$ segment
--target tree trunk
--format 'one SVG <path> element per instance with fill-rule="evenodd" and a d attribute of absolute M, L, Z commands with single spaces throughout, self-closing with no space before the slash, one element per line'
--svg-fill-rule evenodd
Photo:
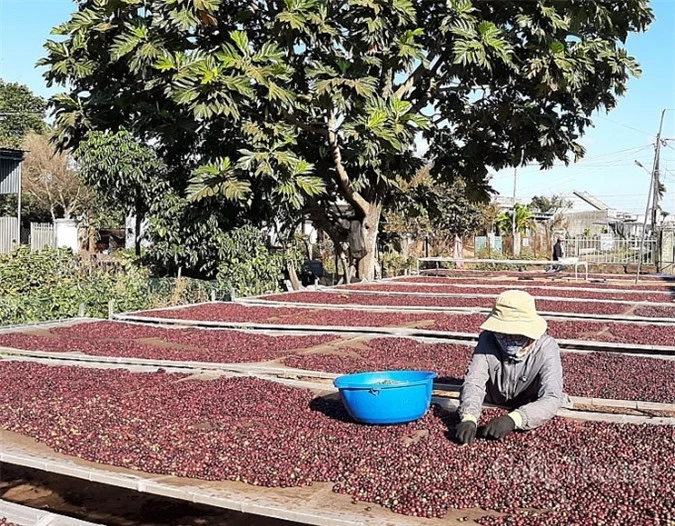
<path fill-rule="evenodd" d="M 342 266 L 343 275 L 340 281 L 345 284 L 351 284 L 351 276 L 350 267 L 348 259 L 343 253 L 340 258 L 340 262 Z"/>
<path fill-rule="evenodd" d="M 294 264 L 291 262 L 287 262 L 287 270 L 292 287 L 294 291 L 300 290 L 301 287 Z"/>
<path fill-rule="evenodd" d="M 522 240 L 520 232 L 517 231 L 513 240 L 513 254 L 515 257 L 519 257 L 521 252 L 521 244 Z"/>
<path fill-rule="evenodd" d="M 94 254 L 96 251 L 96 230 L 93 226 L 89 226 L 88 229 L 88 249 L 91 254 Z"/>
<path fill-rule="evenodd" d="M 371 281 L 375 279 L 377 263 L 376 257 L 377 251 L 377 239 L 379 231 L 379 222 L 383 206 L 379 205 L 371 205 L 369 212 L 364 218 L 361 223 L 361 230 L 363 245 L 365 253 L 362 257 L 358 258 L 358 274 L 361 279 L 367 281 Z"/>
<path fill-rule="evenodd" d="M 142 221 L 141 212 L 141 203 L 138 197 L 136 201 L 135 220 L 135 253 L 136 257 L 140 257 L 141 253 L 141 225 Z"/>

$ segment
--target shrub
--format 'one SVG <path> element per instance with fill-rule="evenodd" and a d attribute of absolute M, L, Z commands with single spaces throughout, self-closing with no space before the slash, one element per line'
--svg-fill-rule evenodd
<path fill-rule="evenodd" d="M 523 251 L 520 255 L 515 256 L 492 252 L 489 258 L 488 255 L 487 248 L 479 252 L 476 256 L 477 259 L 516 260 L 523 260 L 524 262 L 536 259 L 534 255 L 531 251 Z M 521 265 L 517 264 L 485 263 L 480 263 L 473 267 L 477 270 L 495 271 L 504 270 L 528 270 L 529 266 L 525 264 Z"/>
<path fill-rule="evenodd" d="M 107 317 L 109 300 L 115 300 L 115 311 L 130 311 L 203 301 L 210 299 L 214 283 L 184 278 L 152 278 L 146 268 L 140 267 L 131 259 L 124 257 L 112 271 L 99 268 L 89 262 L 80 260 L 67 249 L 48 249 L 38 252 L 31 252 L 27 247 L 22 247 L 9 254 L 0 256 L 0 325 L 8 325 L 68 318 L 78 315 L 80 305 L 84 305 L 86 315 L 93 317 Z"/>
<path fill-rule="evenodd" d="M 392 251 L 388 251 L 381 254 L 382 267 L 383 277 L 391 277 L 401 275 L 407 271 L 410 273 L 416 271 L 417 265 L 415 256 L 410 256 L 406 257 L 398 252 Z"/>
<path fill-rule="evenodd" d="M 233 291 L 239 296 L 248 296 L 280 291 L 288 263 L 293 263 L 298 270 L 303 259 L 301 249 L 297 243 L 285 251 L 268 249 L 264 235 L 260 230 L 252 227 L 242 227 L 232 230 L 224 235 L 220 249 L 221 255 L 221 261 L 218 267 L 217 280 L 217 286 L 219 294 L 227 296 Z"/>

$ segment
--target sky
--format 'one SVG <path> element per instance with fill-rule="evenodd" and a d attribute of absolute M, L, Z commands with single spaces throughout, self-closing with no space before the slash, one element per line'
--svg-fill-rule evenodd
<path fill-rule="evenodd" d="M 542 172 L 536 165 L 518 169 L 516 194 L 518 201 L 527 202 L 535 195 L 569 194 L 573 191 L 588 191 L 614 209 L 644 215 L 654 154 L 655 139 L 663 109 L 672 109 L 665 114 L 662 138 L 669 139 L 662 148 L 661 163 L 666 189 L 663 207 L 675 216 L 675 0 L 651 0 L 656 19 L 646 33 L 629 36 L 625 47 L 639 62 L 643 72 L 641 78 L 629 80 L 627 94 L 619 100 L 617 108 L 607 115 L 603 112 L 592 117 L 595 125 L 580 141 L 587 150 L 585 159 L 569 167 L 558 166 Z M 36 61 L 44 55 L 43 45 L 53 27 L 68 19 L 75 6 L 71 0 L 0 0 L 0 79 L 26 84 L 37 94 L 47 97 L 57 92 L 56 88 L 47 88 L 40 69 L 35 67 Z M 514 177 L 513 169 L 495 173 L 492 183 L 499 195 L 512 196 Z M 635 164 L 636 160 L 642 163 L 646 171 Z"/>

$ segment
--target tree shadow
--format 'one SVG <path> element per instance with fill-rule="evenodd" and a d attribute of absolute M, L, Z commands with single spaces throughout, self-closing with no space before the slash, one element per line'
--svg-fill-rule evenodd
<path fill-rule="evenodd" d="M 434 385 L 439 384 L 446 384 L 455 385 L 459 388 L 463 383 L 463 377 L 457 377 L 449 375 L 447 376 L 438 376 L 434 381 Z"/>
<path fill-rule="evenodd" d="M 431 409 L 432 413 L 435 417 L 439 418 L 446 428 L 443 434 L 450 442 L 460 445 L 455 436 L 455 431 L 456 427 L 460 422 L 459 416 L 457 410 L 452 410 L 446 409 L 437 404 L 432 404 Z"/>
<path fill-rule="evenodd" d="M 342 402 L 338 393 L 332 393 L 332 394 L 316 397 L 311 400 L 309 406 L 310 410 L 321 413 L 331 419 L 346 423 L 354 423 L 355 421 L 347 412 Z"/>

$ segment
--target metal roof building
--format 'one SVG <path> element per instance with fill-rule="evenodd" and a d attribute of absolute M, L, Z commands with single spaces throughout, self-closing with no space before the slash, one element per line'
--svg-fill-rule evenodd
<path fill-rule="evenodd" d="M 0 148 L 0 195 L 13 194 L 18 194 L 17 205 L 17 217 L 0 218 L 0 253 L 10 251 L 15 244 L 19 244 L 20 240 L 21 206 L 21 168 L 25 152 L 21 150 L 9 148 Z"/>

